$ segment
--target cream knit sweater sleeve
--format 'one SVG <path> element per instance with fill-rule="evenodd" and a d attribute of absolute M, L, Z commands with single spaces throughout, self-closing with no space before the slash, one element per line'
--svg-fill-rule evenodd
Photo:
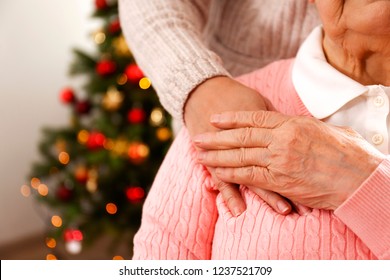
<path fill-rule="evenodd" d="M 184 104 L 190 92 L 203 81 L 214 76 L 229 75 L 223 66 L 220 58 L 214 53 L 207 49 L 202 41 L 202 32 L 206 25 L 211 0 L 141 0 L 119 0 L 119 12 L 123 31 L 132 52 L 138 64 L 144 72 L 152 81 L 162 104 L 173 117 L 182 119 Z"/>

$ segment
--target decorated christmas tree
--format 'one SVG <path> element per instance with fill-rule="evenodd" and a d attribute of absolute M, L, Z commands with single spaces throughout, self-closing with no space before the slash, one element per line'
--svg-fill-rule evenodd
<path fill-rule="evenodd" d="M 62 128 L 45 128 L 39 148 L 42 156 L 40 162 L 34 163 L 29 179 L 32 192 L 39 201 L 39 205 L 46 209 L 44 217 L 48 225 L 46 245 L 54 251 L 47 258 L 56 258 L 55 251 L 59 244 L 63 244 L 68 252 L 76 254 L 95 242 L 102 235 L 109 236 L 117 243 L 126 241 L 130 248 L 133 234 L 139 226 L 143 201 L 166 152 L 170 145 L 172 136 L 169 116 L 161 106 L 149 79 L 145 76 L 135 62 L 121 32 L 116 0 L 95 0 L 94 20 L 99 20 L 102 24 L 100 30 L 93 30 L 92 37 L 96 44 L 96 54 L 89 54 L 79 49 L 75 50 L 74 62 L 70 66 L 70 75 L 83 75 L 86 81 L 81 90 L 66 86 L 59 92 L 59 98 L 70 111 L 70 124 Z"/>

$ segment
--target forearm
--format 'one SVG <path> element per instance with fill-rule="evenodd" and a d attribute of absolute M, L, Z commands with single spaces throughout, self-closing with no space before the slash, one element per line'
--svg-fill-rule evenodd
<path fill-rule="evenodd" d="M 202 40 L 202 32 L 206 24 L 209 10 L 210 0 L 179 1 L 173 0 L 166 1 L 156 0 L 139 1 L 135 0 L 119 0 L 119 9 L 122 28 L 135 59 L 147 76 L 151 79 L 163 106 L 175 117 L 181 119 L 183 115 L 184 104 L 190 92 L 199 84 L 211 77 L 228 74 L 224 68 L 220 59 L 217 55 L 206 48 Z"/>
<path fill-rule="evenodd" d="M 335 215 L 343 221 L 370 249 L 380 259 L 390 259 L 390 170 L 390 156 L 387 156 L 379 166 L 351 197 L 335 210 Z"/>

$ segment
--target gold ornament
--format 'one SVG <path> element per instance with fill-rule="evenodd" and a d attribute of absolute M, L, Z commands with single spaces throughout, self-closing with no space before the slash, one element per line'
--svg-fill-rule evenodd
<path fill-rule="evenodd" d="M 123 35 L 120 35 L 120 36 L 114 39 L 112 44 L 114 48 L 114 51 L 117 56 L 126 57 L 131 57 L 132 55 L 128 47 L 125 39 Z"/>
<path fill-rule="evenodd" d="M 129 145 L 127 140 L 121 138 L 113 142 L 112 152 L 117 155 L 122 156 L 126 156 L 127 154 L 128 149 Z"/>
<path fill-rule="evenodd" d="M 108 89 L 108 90 L 104 97 L 103 96 L 102 104 L 105 109 L 109 111 L 114 111 L 118 109 L 122 104 L 123 98 L 124 98 L 122 93 L 119 91 L 118 91 L 116 87 L 112 86 Z"/>

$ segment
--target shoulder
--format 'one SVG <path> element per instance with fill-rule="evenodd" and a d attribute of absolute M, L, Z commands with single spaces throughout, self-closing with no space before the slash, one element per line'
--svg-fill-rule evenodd
<path fill-rule="evenodd" d="M 309 115 L 309 113 L 299 97 L 292 82 L 292 75 L 291 73 L 295 58 L 279 60 L 262 68 L 236 78 L 237 80 L 245 85 L 254 89 L 264 97 L 268 110 L 276 111 L 290 115 Z"/>

